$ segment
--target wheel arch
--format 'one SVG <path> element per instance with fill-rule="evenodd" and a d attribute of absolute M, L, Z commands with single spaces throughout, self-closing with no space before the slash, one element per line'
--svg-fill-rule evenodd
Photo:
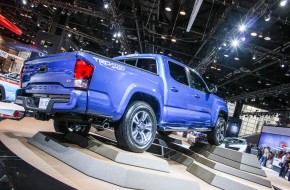
<path fill-rule="evenodd" d="M 141 92 L 135 92 L 131 97 L 126 107 L 132 102 L 135 101 L 142 101 L 148 103 L 154 111 L 156 118 L 157 122 L 157 124 L 161 117 L 161 109 L 160 104 L 157 98 L 149 94 Z"/>

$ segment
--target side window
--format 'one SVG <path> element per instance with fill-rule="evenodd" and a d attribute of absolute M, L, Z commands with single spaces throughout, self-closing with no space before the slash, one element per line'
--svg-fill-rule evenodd
<path fill-rule="evenodd" d="M 168 61 L 170 72 L 171 77 L 175 80 L 180 83 L 188 86 L 189 85 L 188 82 L 186 71 L 185 67 L 181 66 L 170 61 Z"/>
<path fill-rule="evenodd" d="M 123 61 L 127 64 L 134 66 L 136 66 L 136 59 L 126 59 Z"/>
<path fill-rule="evenodd" d="M 156 60 L 154 59 L 139 58 L 137 62 L 137 67 L 148 71 L 154 73 L 158 74 L 157 73 L 157 67 Z"/>
<path fill-rule="evenodd" d="M 191 87 L 196 89 L 207 93 L 206 85 L 205 84 L 200 77 L 201 76 L 199 76 L 195 73 L 192 71 L 190 71 L 191 81 L 190 80 L 191 86 Z"/>

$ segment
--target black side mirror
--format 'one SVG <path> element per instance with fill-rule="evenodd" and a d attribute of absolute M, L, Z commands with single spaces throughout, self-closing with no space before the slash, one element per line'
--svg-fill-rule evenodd
<path fill-rule="evenodd" d="M 208 91 L 211 93 L 216 93 L 217 91 L 217 87 L 215 85 L 211 84 L 208 86 Z"/>

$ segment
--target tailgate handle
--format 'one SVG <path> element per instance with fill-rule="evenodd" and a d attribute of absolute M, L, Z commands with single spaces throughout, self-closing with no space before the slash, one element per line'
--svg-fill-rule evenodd
<path fill-rule="evenodd" d="M 48 70 L 48 69 L 47 65 L 42 65 L 44 66 L 40 66 L 38 69 L 39 72 L 47 72 Z"/>

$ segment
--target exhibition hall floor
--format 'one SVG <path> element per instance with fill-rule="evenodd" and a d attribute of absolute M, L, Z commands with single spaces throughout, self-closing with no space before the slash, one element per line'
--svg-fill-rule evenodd
<path fill-rule="evenodd" d="M 9 120 L 7 119 L 0 121 L 0 141 L 11 151 L 24 161 L 41 172 L 51 177 L 58 182 L 63 182 L 57 185 L 63 189 L 96 189 L 97 186 L 100 189 L 127 189 L 101 180 L 99 180 L 88 176 L 71 167 L 30 144 L 26 141 L 29 139 L 39 131 L 54 131 L 52 120 L 48 121 L 38 121 L 31 117 L 27 117 L 20 121 Z M 170 171 L 176 176 L 181 178 L 195 181 L 199 183 L 200 189 L 209 190 L 220 189 L 210 185 L 204 181 L 186 171 L 186 167 L 173 161 L 169 161 Z M 285 190 L 290 190 L 290 182 L 278 177 L 278 173 L 268 168 L 263 168 L 274 187 Z M 5 104 L 6 108 L 11 108 L 11 105 L 16 108 L 13 104 Z M 41 180 L 42 185 L 46 185 L 45 180 Z M 39 179 L 34 178 L 29 180 L 32 182 Z M 108 160 L 104 156 L 103 160 Z M 160 188 L 156 189 L 161 189 L 162 184 L 160 184 Z M 229 178 L 232 176 L 225 175 Z M 4 107 L 0 104 L 0 108 Z M 146 169 L 142 169 L 142 171 L 146 171 Z M 0 156 L 0 162 L 1 160 L 1 154 Z"/>

